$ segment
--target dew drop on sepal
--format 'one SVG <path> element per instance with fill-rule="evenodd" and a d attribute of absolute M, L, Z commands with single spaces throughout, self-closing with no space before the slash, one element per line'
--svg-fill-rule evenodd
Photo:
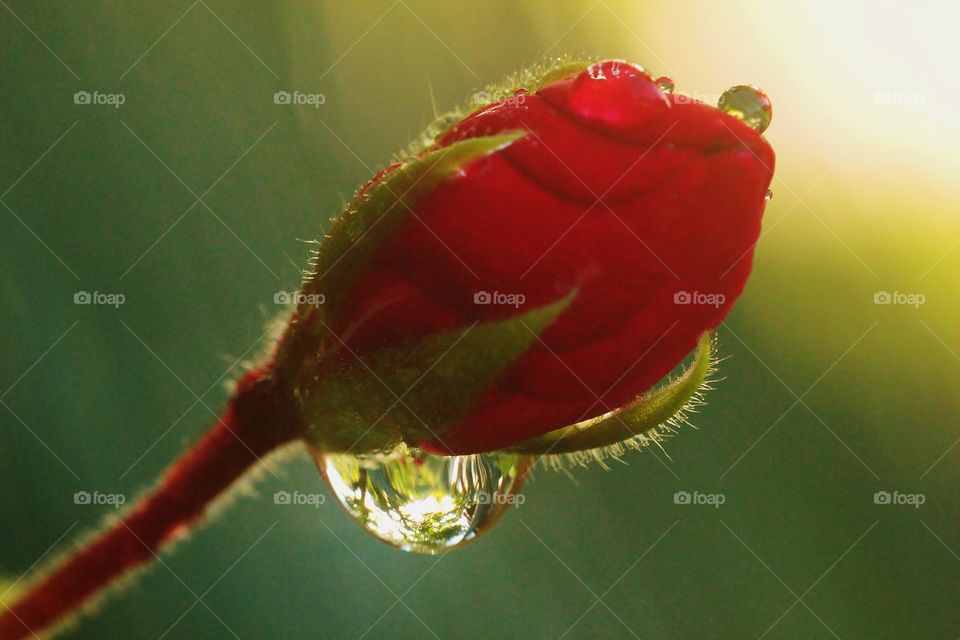
<path fill-rule="evenodd" d="M 338 501 L 361 526 L 378 539 L 406 551 L 435 554 L 466 544 L 489 530 L 507 511 L 522 504 L 524 497 L 518 492 L 535 460 L 533 456 L 493 453 L 458 456 L 437 456 L 401 445 L 390 454 L 368 455 L 325 454 L 314 450 L 313 456 L 321 472 Z"/>

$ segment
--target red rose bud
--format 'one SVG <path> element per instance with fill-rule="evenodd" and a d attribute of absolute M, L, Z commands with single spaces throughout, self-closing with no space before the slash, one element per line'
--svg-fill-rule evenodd
<path fill-rule="evenodd" d="M 321 450 L 358 452 L 391 447 L 401 441 L 439 453 L 462 454 L 510 448 L 529 452 L 568 451 L 627 438 L 670 417 L 705 377 L 709 343 L 703 340 L 700 356 L 673 397 L 643 395 L 676 366 L 725 317 L 747 281 L 774 163 L 774 152 L 757 129 L 748 94 L 742 86 L 724 111 L 668 92 L 672 83 L 653 80 L 642 68 L 619 60 L 590 65 L 564 65 L 447 126 L 449 116 L 431 129 L 424 149 L 411 159 L 389 166 L 362 188 L 320 245 L 305 292 L 324 294 L 324 305 L 300 305 L 279 347 L 276 366 L 296 390 L 312 443 Z M 614 411 L 622 427 L 592 419 Z M 769 123 L 769 102 L 758 107 Z"/>
<path fill-rule="evenodd" d="M 318 246 L 312 270 L 274 353 L 240 379 L 226 410 L 200 442 L 171 466 L 152 491 L 73 552 L 36 574 L 0 616 L 0 640 L 20 640 L 60 626 L 81 608 L 91 609 L 106 590 L 195 528 L 265 455 L 302 438 L 316 451 L 336 497 L 371 533 L 402 548 L 433 553 L 468 542 L 493 524 L 515 498 L 535 454 L 570 454 L 579 461 L 599 447 L 641 445 L 684 417 L 711 372 L 711 334 L 746 285 L 775 158 L 761 133 L 770 120 L 769 100 L 753 87 L 737 86 L 725 93 L 718 109 L 672 95 L 672 82 L 624 62 L 557 66 L 511 93 L 478 93 L 473 114 L 443 117 L 429 127 L 413 157 L 385 168 L 361 189 Z M 397 447 L 401 443 L 444 455 L 506 450 L 468 463 Z M 676 379 L 651 391 L 698 343 L 694 362 Z M 374 453 L 389 450 L 390 456 L 327 456 L 331 453 Z M 441 493 L 453 507 L 430 507 Z"/>

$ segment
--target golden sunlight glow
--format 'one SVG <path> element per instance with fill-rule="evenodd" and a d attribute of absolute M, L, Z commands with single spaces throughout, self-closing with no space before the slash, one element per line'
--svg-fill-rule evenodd
<path fill-rule="evenodd" d="M 726 3 L 727 11 L 713 14 L 709 21 L 695 19 L 703 5 L 695 0 L 668 3 L 610 4 L 624 22 L 637 25 L 678 25 L 678 29 L 636 29 L 634 57 L 646 61 L 653 71 L 674 76 L 678 90 L 713 95 L 733 85 L 749 81 L 766 91 L 773 100 L 774 119 L 768 135 L 785 165 L 814 179 L 835 164 L 827 176 L 854 190 L 869 182 L 872 189 L 902 190 L 908 182 L 916 191 L 921 184 L 939 190 L 939 204 L 945 196 L 955 197 L 953 176 L 960 157 L 960 124 L 954 110 L 960 98 L 960 80 L 946 61 L 960 60 L 960 4 L 807 1 L 790 3 L 743 0 Z M 893 179 L 878 185 L 876 172 Z M 919 206 L 920 211 L 942 210 L 943 206 Z"/>

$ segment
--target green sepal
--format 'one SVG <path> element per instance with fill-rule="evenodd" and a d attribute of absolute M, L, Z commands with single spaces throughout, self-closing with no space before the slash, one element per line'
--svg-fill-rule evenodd
<path fill-rule="evenodd" d="M 311 269 L 302 286 L 303 301 L 291 315 L 275 356 L 277 377 L 300 393 L 300 387 L 310 384 L 318 361 L 323 358 L 322 344 L 328 333 L 323 326 L 333 325 L 339 307 L 372 259 L 401 225 L 411 220 L 420 201 L 442 183 L 462 171 L 467 164 L 498 151 L 524 136 L 526 132 L 516 131 L 493 136 L 479 137 L 461 141 L 407 161 L 369 189 L 360 191 L 340 215 L 332 221 L 331 229 L 320 242 L 311 261 Z"/>
<path fill-rule="evenodd" d="M 510 98 L 517 90 L 524 89 L 530 93 L 534 93 L 542 87 L 555 81 L 578 74 L 594 62 L 587 60 L 573 60 L 564 58 L 519 71 L 508 76 L 504 82 L 488 85 L 483 90 L 472 95 L 465 107 L 437 115 L 424 129 L 418 137 L 406 149 L 401 157 L 415 156 L 425 149 L 429 148 L 448 131 L 471 113 L 492 103 Z M 483 100 L 478 100 L 478 96 L 482 96 Z"/>
<path fill-rule="evenodd" d="M 539 65 L 514 73 L 503 82 L 487 86 L 483 91 L 475 94 L 467 106 L 469 112 L 482 107 L 490 102 L 508 99 L 519 89 L 523 89 L 532 94 L 544 86 L 556 81 L 576 75 L 590 66 L 595 61 L 589 60 L 573 60 L 565 59 Z M 475 99 L 477 95 L 483 96 L 487 102 L 477 102 Z"/>
<path fill-rule="evenodd" d="M 522 86 L 531 93 L 534 93 L 542 87 L 553 82 L 576 75 L 585 70 L 595 62 L 591 60 L 569 60 L 567 61 L 559 62 L 555 65 L 541 72 L 534 78 Z"/>
<path fill-rule="evenodd" d="M 706 332 L 701 337 L 693 361 L 680 376 L 655 390 L 644 394 L 628 405 L 599 417 L 547 433 L 509 448 L 511 452 L 543 455 L 566 454 L 607 447 L 654 432 L 684 412 L 697 397 L 712 369 L 713 343 L 713 332 Z"/>
<path fill-rule="evenodd" d="M 459 330 L 439 334 L 367 355 L 358 354 L 340 369 L 324 374 L 302 404 L 302 414 L 307 425 L 307 437 L 312 445 L 323 451 L 360 453 L 390 449 L 401 442 L 417 447 L 422 441 L 442 441 L 442 437 L 474 404 L 508 367 L 516 361 L 571 302 L 576 291 L 555 302 L 505 320 L 471 325 Z"/>
<path fill-rule="evenodd" d="M 363 271 L 372 258 L 397 229 L 411 218 L 419 201 L 439 185 L 459 172 L 470 162 L 499 151 L 525 135 L 523 130 L 496 135 L 466 139 L 410 160 L 384 178 L 367 192 L 362 192 L 333 223 L 330 230 L 320 244 L 313 262 L 312 275 L 305 284 L 304 293 L 322 295 L 324 315 L 328 319 L 333 316 L 355 280 Z"/>

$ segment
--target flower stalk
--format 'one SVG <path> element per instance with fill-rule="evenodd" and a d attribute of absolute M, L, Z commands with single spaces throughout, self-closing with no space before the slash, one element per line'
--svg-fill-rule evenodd
<path fill-rule="evenodd" d="M 92 608 L 106 589 L 151 562 L 175 541 L 188 535 L 232 488 L 266 456 L 298 438 L 299 418 L 287 395 L 277 386 L 269 368 L 260 368 L 247 373 L 239 382 L 237 390 L 221 418 L 197 444 L 170 467 L 155 488 L 125 513 L 47 571 L 42 572 L 20 591 L 18 600 L 4 604 L 5 610 L 0 615 L 0 640 L 16 640 L 39 637 L 69 622 L 77 611 Z"/>

